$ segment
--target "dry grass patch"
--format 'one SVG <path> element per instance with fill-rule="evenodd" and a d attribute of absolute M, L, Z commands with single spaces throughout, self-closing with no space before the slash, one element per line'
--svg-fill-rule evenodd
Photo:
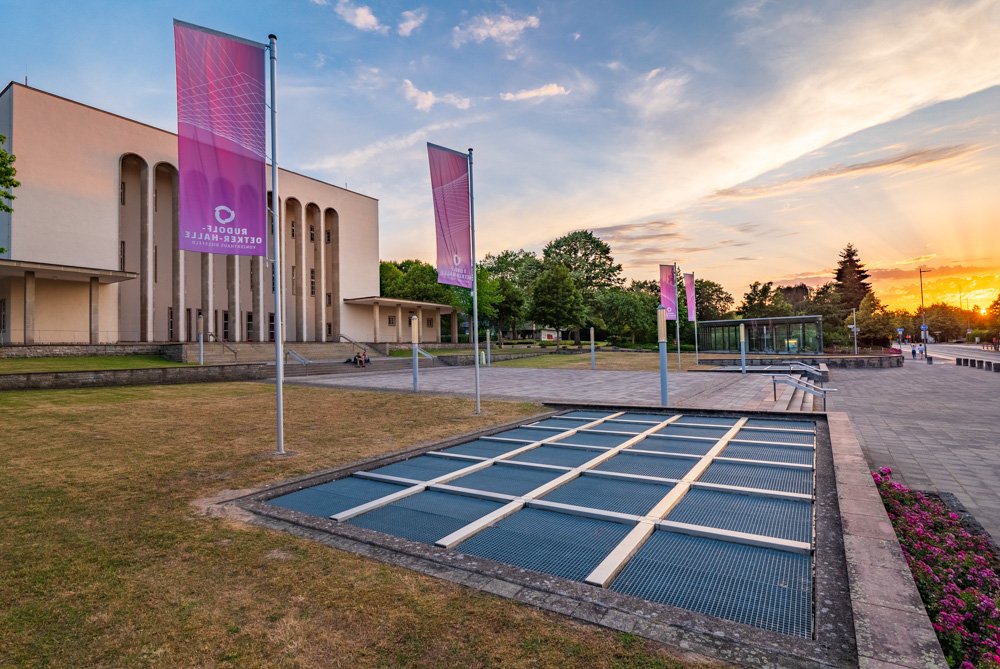
<path fill-rule="evenodd" d="M 596 369 L 616 371 L 659 371 L 659 355 L 655 352 L 640 352 L 604 351 L 596 350 L 595 356 Z M 584 354 L 564 355 L 550 355 L 496 362 L 494 366 L 507 367 L 577 369 L 591 369 L 591 357 L 588 349 Z M 683 370 L 695 369 L 695 354 L 682 352 L 681 359 Z M 676 351 L 667 354 L 668 371 L 678 371 L 678 359 Z"/>
<path fill-rule="evenodd" d="M 186 366 L 185 363 L 170 362 L 160 355 L 124 355 L 122 356 L 79 356 L 28 358 L 8 358 L 0 359 L 0 374 L 77 371 L 156 368 L 180 366 Z"/>
<path fill-rule="evenodd" d="M 274 388 L 259 384 L 200 385 L 11 393 L 0 393 L 0 417 L 5 435 L 0 446 L 0 602 L 0 664 L 11 666 L 151 666 L 328 667 L 403 666 L 534 667 L 538 666 L 681 667 L 660 648 L 633 637 L 590 627 L 533 608 L 293 537 L 225 519 L 201 517 L 190 503 L 228 489 L 247 488 L 535 414 L 538 405 L 484 401 L 485 416 L 471 416 L 471 400 L 293 387 L 286 389 L 286 448 L 300 453 L 292 458 L 261 457 L 274 450 Z"/>

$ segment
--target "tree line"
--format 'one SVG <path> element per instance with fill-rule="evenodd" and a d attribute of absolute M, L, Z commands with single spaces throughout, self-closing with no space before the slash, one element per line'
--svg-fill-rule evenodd
<path fill-rule="evenodd" d="M 656 341 L 656 309 L 660 300 L 657 280 L 632 280 L 627 283 L 609 245 L 589 231 L 576 231 L 548 242 L 540 255 L 521 249 L 487 255 L 477 266 L 479 324 L 499 331 L 503 337 L 516 338 L 533 324 L 570 332 L 579 344 L 581 330 L 594 326 L 598 338 L 617 344 L 648 344 Z M 977 307 L 967 311 L 939 303 L 913 313 L 886 308 L 871 289 L 870 277 L 856 248 L 850 243 L 841 252 L 836 271 L 830 281 L 814 289 L 804 284 L 775 286 L 773 282 L 753 282 L 737 306 L 732 295 L 714 280 L 695 277 L 697 322 L 738 318 L 765 318 L 799 315 L 822 315 L 824 342 L 829 346 L 848 346 L 851 342 L 852 308 L 856 313 L 859 341 L 883 346 L 896 337 L 900 327 L 916 341 L 920 325 L 925 318 L 930 332 L 937 339 L 956 339 L 970 328 L 992 338 L 1000 327 L 1000 294 L 983 315 Z M 380 290 L 383 297 L 445 303 L 468 315 L 472 310 L 471 290 L 438 284 L 436 268 L 419 260 L 380 263 Z M 681 344 L 694 344 L 694 324 L 688 321 L 681 267 L 677 271 Z"/>

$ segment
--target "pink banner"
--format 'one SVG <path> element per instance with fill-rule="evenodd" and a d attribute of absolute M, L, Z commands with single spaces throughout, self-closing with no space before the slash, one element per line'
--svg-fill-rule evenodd
<path fill-rule="evenodd" d="M 265 102 L 263 45 L 180 22 L 174 21 L 176 64 L 178 123 L 179 220 L 179 249 L 233 255 L 266 255 Z"/>
<path fill-rule="evenodd" d="M 696 321 L 696 301 L 694 275 L 693 273 L 683 274 L 685 288 L 688 319 L 689 323 Z"/>
<path fill-rule="evenodd" d="M 677 302 L 677 295 L 675 275 L 675 265 L 660 265 L 660 282 L 661 304 L 665 309 L 665 320 L 677 320 L 678 315 Z"/>
<path fill-rule="evenodd" d="M 436 227 L 438 282 L 468 288 L 472 288 L 471 243 L 471 227 L 469 187 L 470 171 L 468 155 L 428 143 L 428 150 Z"/>

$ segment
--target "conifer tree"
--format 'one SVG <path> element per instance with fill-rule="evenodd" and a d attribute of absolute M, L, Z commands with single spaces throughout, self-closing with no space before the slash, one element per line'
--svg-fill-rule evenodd
<path fill-rule="evenodd" d="M 842 300 L 843 307 L 847 310 L 852 308 L 857 309 L 866 295 L 871 292 L 870 275 L 860 261 L 858 250 L 850 242 L 841 253 L 835 277 L 835 281 Z"/>

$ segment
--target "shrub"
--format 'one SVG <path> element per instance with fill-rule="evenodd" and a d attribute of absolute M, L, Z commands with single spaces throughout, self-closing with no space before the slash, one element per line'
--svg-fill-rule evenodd
<path fill-rule="evenodd" d="M 890 468 L 881 468 L 873 476 L 949 665 L 959 669 L 996 669 L 1000 664 L 1000 581 L 997 572 L 999 566 L 987 536 L 972 534 L 963 527 L 957 515 L 949 512 L 942 503 L 892 481 Z"/>

